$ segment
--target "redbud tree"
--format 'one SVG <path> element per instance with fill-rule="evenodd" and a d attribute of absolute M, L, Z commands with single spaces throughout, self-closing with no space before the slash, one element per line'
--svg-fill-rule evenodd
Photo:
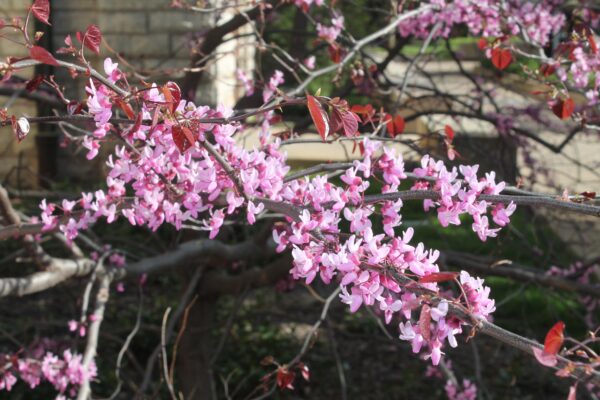
<path fill-rule="evenodd" d="M 600 359 L 597 353 L 598 264 L 585 259 L 560 269 L 540 253 L 537 271 L 506 260 L 496 262 L 434 247 L 417 239 L 420 224 L 406 224 L 403 213 L 414 202 L 424 222 L 433 214 L 441 231 L 467 226 L 471 241 L 499 246 L 517 209 L 558 210 L 564 214 L 597 218 L 600 214 L 593 188 L 581 193 L 532 191 L 538 175 L 553 176 L 539 166 L 539 147 L 558 153 L 581 136 L 597 139 L 600 59 L 596 42 L 600 13 L 594 2 L 532 1 L 356 1 L 295 0 L 199 2 L 172 1 L 171 6 L 192 12 L 232 14 L 192 41 L 192 60 L 179 79 L 146 79 L 121 57 L 104 55 L 102 27 L 91 25 L 64 38 L 64 47 L 50 51 L 41 45 L 42 33 L 31 33 L 32 24 L 52 24 L 49 0 L 35 0 L 24 15 L 1 21 L 0 30 L 21 33 L 17 43 L 27 48 L 27 58 L 9 58 L 0 65 L 4 87 L 19 97 L 51 92 L 56 112 L 32 117 L 1 110 L 0 121 L 19 143 L 27 139 L 32 124 L 58 124 L 67 145 L 84 151 L 88 160 L 101 158 L 106 167 L 104 181 L 74 197 L 50 193 L 35 210 L 19 207 L 20 192 L 0 187 L 1 239 L 20 247 L 4 259 L 25 265 L 13 275 L 2 271 L 0 296 L 15 304 L 71 284 L 77 288 L 76 310 L 67 318 L 62 311 L 56 337 L 38 331 L 36 341 L 26 344 L 2 327 L 2 334 L 14 338 L 0 348 L 0 392 L 22 391 L 28 397 L 78 398 L 267 398 L 312 385 L 311 366 L 306 360 L 317 337 L 329 328 L 329 309 L 341 304 L 347 314 L 369 312 L 400 348 L 429 365 L 427 373 L 450 399 L 477 399 L 495 395 L 481 388 L 481 371 L 457 378 L 447 355 L 471 352 L 471 343 L 484 336 L 523 353 L 530 368 L 545 368 L 570 386 L 568 397 L 600 395 Z M 210 350 L 205 326 L 215 317 L 209 296 L 238 295 L 228 325 L 250 290 L 267 286 L 287 293 L 294 284 L 321 301 L 316 322 L 311 323 L 294 358 L 263 353 L 263 377 L 244 393 L 230 393 L 228 378 L 220 377 L 224 387 L 215 390 L 214 366 L 228 333 Z M 492 316 L 500 305 L 485 277 L 496 276 L 575 293 L 586 311 L 587 334 L 570 338 L 561 314 L 547 320 L 539 342 L 495 324 Z M 244 27 L 252 38 L 262 68 L 236 71 L 246 95 L 236 104 L 205 105 L 195 102 L 199 84 L 225 36 Z M 459 140 L 462 120 L 477 120 L 504 142 L 520 148 L 530 172 L 514 182 L 503 182 L 493 170 L 485 171 L 463 154 Z M 157 290 L 180 296 L 176 309 L 162 305 L 155 351 L 129 363 L 125 359 L 140 338 L 143 299 L 158 296 Z M 292 169 L 285 146 L 315 142 L 352 144 L 349 162 L 326 162 Z M 105 356 L 103 329 L 114 297 L 130 291 L 136 311 L 118 341 L 123 344 L 115 359 Z M 41 74 L 26 82 L 15 80 L 20 72 L 41 65 L 67 70 L 73 78 L 85 82 L 85 91 L 72 100 L 53 76 Z M 427 65 L 439 52 L 471 86 L 459 92 L 441 83 Z M 498 84 L 512 78 L 537 84 L 527 103 L 502 104 Z M 117 225 L 159 241 L 151 253 L 110 244 Z M 470 38 L 479 69 L 467 68 L 455 37 Z M 296 36 L 284 40 L 274 28 L 292 14 Z M 429 131 L 418 136 L 407 129 L 410 123 L 428 117 Z M 348 395 L 342 362 L 338 363 L 341 399 Z M 550 141 L 539 133 L 540 127 L 558 132 L 561 141 Z M 183 285 L 151 284 L 170 275 L 178 276 Z M 172 243 L 160 245 L 160 232 L 174 230 Z M 365 26 L 352 26 L 363 12 L 373 19 Z M 244 146 L 242 138 L 258 135 L 255 147 Z M 102 54 L 103 62 L 95 69 L 89 59 Z"/>

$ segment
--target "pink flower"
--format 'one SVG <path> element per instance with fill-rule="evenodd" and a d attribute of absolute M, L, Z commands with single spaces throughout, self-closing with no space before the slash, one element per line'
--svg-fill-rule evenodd
<path fill-rule="evenodd" d="M 237 79 L 242 82 L 243 85 L 246 92 L 245 96 L 250 96 L 254 94 L 254 83 L 252 79 L 248 77 L 244 70 L 238 69 L 236 72 Z"/>
<path fill-rule="evenodd" d="M 222 210 L 217 210 L 216 212 L 212 213 L 211 217 L 209 221 L 208 227 L 210 231 L 209 236 L 210 239 L 214 239 L 217 235 L 224 221 L 224 214 Z"/>
<path fill-rule="evenodd" d="M 106 58 L 104 61 L 104 70 L 107 75 L 108 79 L 113 83 L 117 82 L 121 77 L 122 75 L 120 71 L 118 69 L 118 63 L 113 63 L 111 58 Z"/>
<path fill-rule="evenodd" d="M 363 302 L 363 298 L 359 291 L 355 286 L 351 290 L 351 295 L 347 290 L 345 286 L 342 286 L 341 289 L 342 293 L 340 295 L 341 301 L 346 304 L 350 304 L 350 312 L 354 313 L 359 309 Z"/>
<path fill-rule="evenodd" d="M 315 68 L 316 61 L 316 57 L 315 56 L 311 56 L 305 59 L 304 59 L 303 63 L 307 69 L 312 70 Z"/>
<path fill-rule="evenodd" d="M 100 86 L 97 90 L 92 80 L 90 79 L 89 85 L 86 89 L 88 93 L 88 98 L 87 103 L 89 111 L 93 116 L 98 126 L 107 124 L 112 116 L 112 105 L 109 98 L 107 90 L 104 86 Z"/>
<path fill-rule="evenodd" d="M 266 102 L 271 99 L 278 87 L 285 82 L 283 72 L 279 70 L 275 70 L 268 83 L 263 90 L 263 101 Z"/>
<path fill-rule="evenodd" d="M 255 206 L 253 202 L 248 202 L 247 213 L 247 219 L 249 224 L 251 225 L 255 223 L 256 221 L 255 215 L 259 214 L 260 213 L 264 210 L 264 204 L 259 202 L 259 206 Z"/>
<path fill-rule="evenodd" d="M 94 158 L 98 155 L 98 150 L 100 146 L 99 142 L 95 140 L 91 137 L 89 136 L 85 136 L 83 140 L 83 146 L 89 150 L 88 154 L 86 156 L 87 159 L 90 160 Z"/>
<path fill-rule="evenodd" d="M 0 377 L 0 390 L 12 391 L 11 390 L 12 388 L 17 381 L 17 378 L 9 371 L 4 371 Z"/>

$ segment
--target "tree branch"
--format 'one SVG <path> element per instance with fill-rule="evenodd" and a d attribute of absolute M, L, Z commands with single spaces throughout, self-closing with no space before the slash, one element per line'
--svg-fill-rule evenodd
<path fill-rule="evenodd" d="M 109 289 L 112 278 L 112 274 L 103 274 L 99 280 L 100 284 L 97 292 L 95 308 L 92 321 L 89 328 L 86 348 L 83 357 L 83 363 L 84 377 L 76 400 L 87 400 L 91 398 L 91 391 L 88 371 L 92 362 L 93 362 L 97 352 L 98 340 L 101 325 L 104 315 L 105 308 L 109 298 Z"/>
<path fill-rule="evenodd" d="M 600 285 L 586 284 L 573 281 L 563 278 L 547 275 L 537 270 L 511 261 L 500 266 L 494 266 L 493 260 L 488 257 L 481 257 L 459 252 L 449 251 L 444 251 L 442 254 L 442 262 L 479 273 L 487 275 L 511 278 L 520 282 L 532 282 L 557 289 L 589 295 L 600 298 Z"/>

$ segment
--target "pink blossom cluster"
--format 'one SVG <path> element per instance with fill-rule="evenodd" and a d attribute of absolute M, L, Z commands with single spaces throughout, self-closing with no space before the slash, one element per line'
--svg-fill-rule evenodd
<path fill-rule="evenodd" d="M 420 4 L 430 4 L 436 7 L 426 11 L 414 17 L 401 22 L 398 27 L 401 36 L 413 36 L 423 39 L 428 37 L 436 24 L 441 23 L 435 37 L 449 37 L 454 27 L 460 25 L 466 25 L 472 35 L 488 37 L 500 37 L 505 34 L 516 35 L 521 33 L 538 45 L 545 46 L 550 39 L 550 35 L 561 29 L 565 22 L 565 18 L 558 8 L 561 2 L 554 0 L 545 0 L 537 2 L 532 2 L 525 0 L 518 0 L 507 2 L 500 2 L 493 0 L 431 0 Z"/>
<path fill-rule="evenodd" d="M 477 388 L 469 379 L 464 379 L 461 386 L 456 384 L 450 380 L 448 380 L 444 388 L 447 396 L 449 400 L 477 400 Z"/>
<path fill-rule="evenodd" d="M 135 226 L 147 226 L 154 231 L 167 222 L 179 229 L 186 223 L 195 223 L 207 231 L 211 239 L 216 236 L 228 216 L 243 213 L 250 225 L 266 207 L 262 199 L 289 205 L 300 214 L 295 217 L 288 213 L 288 228 L 273 232 L 279 252 L 291 247 L 294 260 L 291 275 L 310 284 L 318 274 L 326 284 L 336 279 L 341 285 L 341 299 L 354 313 L 362 306 L 375 306 L 381 310 L 387 323 L 398 317 L 401 338 L 411 342 L 414 352 L 425 351 L 435 365 L 439 362 L 444 341 L 456 347 L 456 335 L 462 332 L 462 322 L 449 314 L 449 300 L 427 301 L 404 287 L 413 281 L 439 272 L 438 251 L 426 249 L 422 243 L 410 244 L 414 229 L 408 228 L 397 237 L 396 231 L 402 224 L 401 209 L 404 201 L 392 196 L 406 177 L 402 156 L 374 141 L 363 140 L 364 155 L 341 175 L 341 185 L 330 182 L 325 175 L 283 182 L 289 170 L 284 153 L 279 151 L 279 139 L 267 144 L 265 140 L 260 149 L 246 150 L 236 143 L 235 136 L 240 124 L 202 122 L 209 118 L 225 118 L 233 115 L 231 110 L 219 107 L 215 110 L 180 100 L 173 113 L 167 109 L 164 91 L 155 86 L 143 92 L 142 121 L 155 121 L 151 126 L 144 123 L 132 127 L 121 135 L 127 145 L 118 146 L 108 158 L 107 189 L 83 194 L 79 201 L 63 201 L 61 205 L 44 201 L 40 204 L 45 230 L 59 226 L 69 240 L 102 217 L 109 223 L 122 216 Z M 463 166 L 449 170 L 442 163 L 426 156 L 413 172 L 418 178 L 412 190 L 432 190 L 438 195 L 424 202 L 425 209 L 436 208 L 441 225 L 460 224 L 460 214 L 473 216 L 473 229 L 482 240 L 496 236 L 498 230 L 507 223 L 515 207 L 478 200 L 479 195 L 496 195 L 504 189 L 504 182 L 496 183 L 494 174 L 490 173 L 480 180 L 477 176 L 477 166 Z M 494 303 L 484 282 L 462 271 L 458 279 L 466 298 L 460 299 L 476 318 L 488 318 L 494 310 Z M 188 128 L 195 140 L 183 149 L 176 142 L 175 135 L 182 126 Z M 365 202 L 371 179 L 382 180 L 381 198 Z M 422 284 L 423 289 L 440 293 L 436 280 Z M 382 219 L 382 234 L 374 224 L 373 219 L 378 214 Z M 490 228 L 487 213 L 489 209 L 498 228 Z M 275 74 L 272 80 L 274 88 L 282 79 Z M 107 113 L 111 104 L 102 106 Z M 117 265 L 123 260 L 109 260 Z M 95 93 L 105 89 L 99 86 Z"/>
<path fill-rule="evenodd" d="M 340 34 L 344 27 L 344 16 L 336 16 L 331 21 L 331 26 L 326 26 L 319 23 L 317 25 L 317 29 L 318 37 L 330 43 L 335 42 L 337 38 Z"/>
<path fill-rule="evenodd" d="M 573 48 L 565 50 L 569 52 L 568 58 L 569 63 L 556 63 L 556 74 L 561 81 L 569 84 L 578 89 L 585 90 L 585 94 L 589 105 L 596 105 L 599 99 L 600 83 L 600 77 L 598 73 L 600 70 L 600 53 L 596 50 L 591 49 L 587 40 L 583 38 L 581 40 L 573 41 L 568 45 Z"/>
<path fill-rule="evenodd" d="M 450 224 L 457 225 L 461 224 L 460 215 L 465 214 L 472 215 L 473 221 L 472 228 L 483 242 L 489 237 L 496 237 L 500 228 L 490 228 L 487 211 L 491 206 L 491 215 L 494 222 L 500 227 L 506 226 L 517 205 L 511 203 L 507 206 L 500 203 L 493 205 L 487 201 L 477 199 L 481 194 L 498 195 L 506 187 L 504 182 L 495 183 L 495 172 L 485 173 L 485 179 L 477 179 L 478 165 L 454 167 L 449 171 L 441 161 L 436 161 L 426 155 L 421 159 L 421 167 L 414 170 L 415 175 L 420 178 L 435 178 L 434 182 L 427 180 L 418 181 L 413 185 L 412 190 L 434 190 L 439 192 L 441 196 L 440 200 L 436 201 L 428 199 L 424 201 L 424 209 L 427 211 L 433 207 L 437 208 L 438 219 L 441 225 L 446 227 Z M 462 180 L 458 180 L 459 171 L 462 176 Z"/>
<path fill-rule="evenodd" d="M 440 271 L 436 262 L 440 252 L 426 249 L 423 244 L 410 245 L 414 229 L 408 228 L 399 236 L 395 236 L 395 228 L 401 224 L 402 200 L 387 200 L 367 205 L 363 200 L 372 174 L 380 174 L 383 179 L 383 194 L 397 192 L 402 179 L 406 178 L 402 157 L 389 148 L 384 148 L 381 155 L 375 156 L 380 143 L 364 140 L 365 158 L 357 162 L 340 177 L 345 186 L 336 186 L 323 176 L 292 181 L 282 190 L 282 198 L 303 210 L 297 221 L 290 221 L 289 229 L 274 232 L 274 238 L 280 252 L 291 246 L 294 262 L 291 272 L 293 277 L 311 283 L 318 275 L 326 285 L 337 277 L 341 286 L 341 300 L 350 306 L 350 311 L 355 312 L 362 306 L 377 306 L 383 313 L 388 324 L 395 314 L 403 320 L 399 325 L 401 339 L 411 342 L 415 354 L 428 347 L 426 358 L 430 357 L 435 365 L 440 361 L 442 344 L 447 340 L 453 347 L 457 345 L 455 335 L 462 332 L 462 322 L 448 314 L 449 305 L 446 300 L 430 305 L 412 292 L 404 289 L 397 276 L 411 276 L 421 278 Z M 492 175 L 481 181 L 476 181 L 476 167 L 465 167 L 468 187 L 462 188 L 462 182 L 453 183 L 457 173 L 452 174 L 426 156 L 421 168 L 414 171 L 418 176 L 438 178 L 431 186 L 442 192 L 444 207 L 466 209 L 475 203 L 470 197 L 488 191 L 496 193 L 502 190 L 503 184 L 494 184 Z M 460 283 L 466 296 L 466 303 L 476 317 L 487 318 L 495 309 L 493 300 L 489 298 L 489 288 L 484 286 L 482 279 L 474 278 L 464 271 L 460 275 Z M 371 217 L 376 214 L 382 215 L 383 233 L 376 233 Z M 439 291 L 437 283 L 424 283 L 424 287 L 435 292 Z M 486 202 L 474 216 L 483 221 L 481 214 L 489 206 Z M 349 224 L 350 235 L 342 233 L 340 223 Z M 417 323 L 412 321 L 413 312 L 421 308 Z M 504 223 L 508 221 L 508 216 L 498 211 L 498 215 Z M 479 191 L 471 193 L 471 185 Z M 413 189 L 424 188 L 422 183 Z M 459 190 L 464 196 L 458 196 Z"/>
<path fill-rule="evenodd" d="M 92 136 L 85 136 L 82 144 L 88 150 L 87 159 L 90 160 L 97 156 L 100 146 L 99 140 L 103 139 L 113 126 L 109 122 L 112 116 L 112 101 L 110 97 L 110 89 L 103 85 L 98 85 L 90 78 L 89 85 L 85 88 L 88 94 L 87 105 L 90 114 L 94 116 L 96 127 Z M 118 64 L 113 62 L 109 57 L 104 62 L 104 70 L 110 83 L 115 83 L 122 78 L 122 74 L 118 69 Z"/>
<path fill-rule="evenodd" d="M 48 351 L 36 357 L 31 356 L 21 357 L 18 354 L 14 355 L 0 354 L 0 390 L 11 391 L 20 377 L 32 390 L 44 382 L 51 384 L 59 393 L 56 399 L 66 399 L 66 396 L 72 397 L 76 395 L 78 387 L 84 382 L 95 378 L 97 374 L 96 366 L 93 360 L 88 368 L 83 367 L 82 355 L 73 353 L 67 349 L 60 356 Z"/>
<path fill-rule="evenodd" d="M 289 170 L 284 157 L 277 149 L 277 142 L 267 145 L 261 150 L 246 150 L 236 144 L 234 137 L 239 125 L 231 124 L 206 124 L 198 122 L 201 118 L 221 118 L 230 116 L 233 111 L 221 107 L 214 111 L 205 106 L 197 107 L 189 102 L 181 101 L 176 111 L 179 119 L 175 122 L 167 119 L 153 127 L 142 124 L 135 131 L 129 130 L 123 137 L 128 145 L 118 146 L 108 159 L 107 190 L 99 190 L 93 193 L 83 193 L 79 201 L 63 201 L 60 205 L 43 200 L 40 205 L 45 230 L 53 229 L 57 224 L 69 240 L 75 239 L 79 230 L 86 229 L 103 216 L 109 224 L 122 215 L 133 225 L 145 225 L 154 230 L 166 222 L 180 228 L 184 222 L 197 219 L 202 212 L 208 212 L 211 216 L 202 223 L 213 239 L 222 225 L 226 215 L 230 215 L 242 207 L 248 212 L 248 221 L 254 221 L 255 215 L 261 212 L 263 205 L 254 203 L 244 204 L 244 196 L 260 196 L 276 198 L 283 186 L 283 178 Z M 239 174 L 244 193 L 238 193 L 234 181 L 202 145 L 207 135 L 213 137 L 216 143 L 214 147 Z M 165 104 L 164 95 L 155 87 L 144 92 L 142 114 L 143 120 L 150 120 L 162 110 L 156 105 Z M 174 124 L 186 125 L 193 129 L 197 139 L 190 149 L 182 153 L 175 144 L 173 137 Z M 221 194 L 225 195 L 225 207 L 218 208 L 214 205 Z M 129 197 L 126 190 L 131 190 L 133 197 Z M 105 104 L 105 110 L 110 110 L 110 104 Z M 277 76 L 271 80 L 279 81 Z"/>

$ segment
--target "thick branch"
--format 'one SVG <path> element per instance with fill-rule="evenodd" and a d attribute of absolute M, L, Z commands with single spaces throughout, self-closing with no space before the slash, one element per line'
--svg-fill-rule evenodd
<path fill-rule="evenodd" d="M 88 275 L 94 268 L 97 262 L 87 259 L 74 260 L 66 259 L 52 258 L 47 270 L 29 275 L 25 277 L 13 278 L 4 278 L 0 279 L 0 297 L 11 296 L 23 296 L 43 291 L 53 287 L 63 282 L 72 277 Z"/>
<path fill-rule="evenodd" d="M 207 297 L 226 294 L 238 294 L 249 288 L 254 288 L 264 286 L 273 285 L 281 279 L 285 278 L 289 273 L 292 263 L 292 258 L 290 253 L 286 253 L 281 257 L 263 267 L 254 267 L 238 275 L 231 275 L 219 270 L 214 270 L 209 273 L 202 282 L 198 291 L 200 295 Z"/>
<path fill-rule="evenodd" d="M 487 275 L 511 278 L 520 282 L 533 282 L 545 286 L 567 291 L 590 295 L 600 299 L 600 285 L 587 284 L 581 283 L 563 278 L 547 275 L 542 271 L 512 262 L 495 266 L 493 260 L 487 257 L 474 256 L 469 254 L 450 251 L 443 251 L 442 260 L 451 265 L 459 266 L 464 269 Z"/>
<path fill-rule="evenodd" d="M 251 240 L 244 242 L 233 244 L 228 244 L 215 240 L 202 239 L 184 243 L 174 250 L 154 257 L 146 258 L 136 263 L 125 266 L 124 273 L 137 275 L 147 273 L 157 273 L 169 268 L 209 257 L 218 257 L 223 260 L 229 261 L 243 259 L 250 259 L 260 257 L 266 254 L 268 250 L 265 246 L 260 246 L 255 242 Z"/>

